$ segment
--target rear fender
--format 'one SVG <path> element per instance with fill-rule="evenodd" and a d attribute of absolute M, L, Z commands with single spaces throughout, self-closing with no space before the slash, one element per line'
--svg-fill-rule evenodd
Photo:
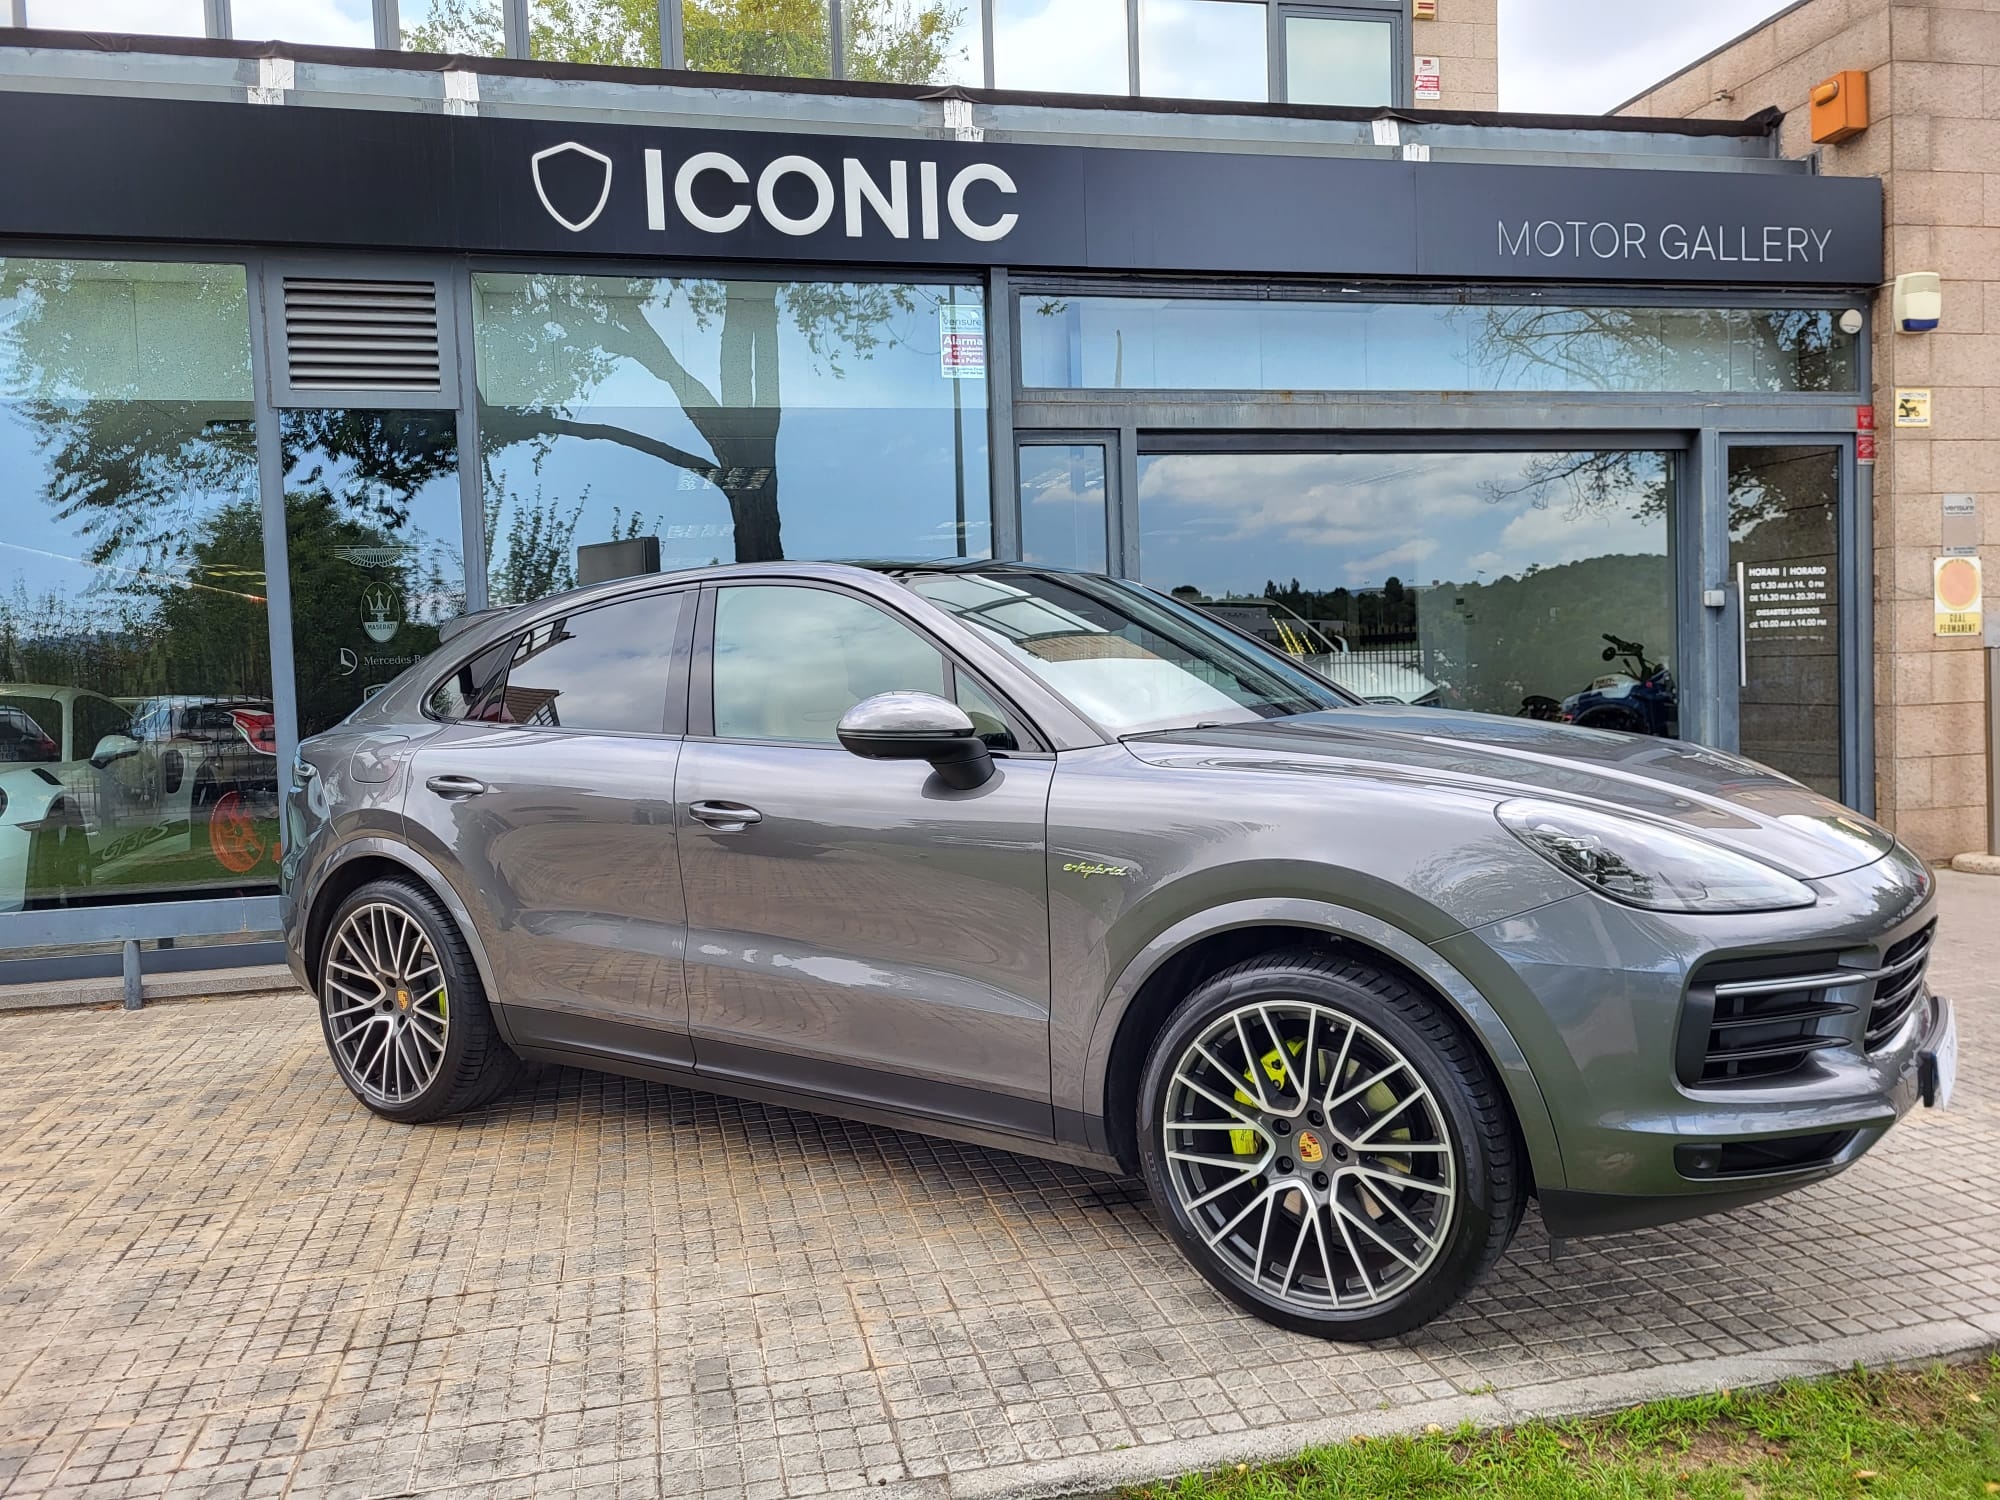
<path fill-rule="evenodd" d="M 298 899 L 307 932 L 318 913 L 320 894 L 335 873 L 363 858 L 383 859 L 398 864 L 439 900 L 456 924 L 466 944 L 496 1016 L 501 1013 L 495 975 L 477 929 L 462 899 L 440 869 L 423 855 L 400 841 L 375 835 L 358 835 L 328 854 L 312 874 L 310 886 Z"/>

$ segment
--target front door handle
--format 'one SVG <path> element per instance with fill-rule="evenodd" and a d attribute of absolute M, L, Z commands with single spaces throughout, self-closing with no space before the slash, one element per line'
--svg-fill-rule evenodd
<path fill-rule="evenodd" d="M 452 774 L 431 775 L 426 782 L 427 789 L 446 800 L 461 800 L 485 793 L 490 789 L 485 783 L 468 776 Z"/>
<path fill-rule="evenodd" d="M 762 814 L 755 809 L 741 804 L 718 801 L 701 801 L 689 805 L 688 812 L 694 819 L 717 831 L 737 831 L 762 821 Z"/>

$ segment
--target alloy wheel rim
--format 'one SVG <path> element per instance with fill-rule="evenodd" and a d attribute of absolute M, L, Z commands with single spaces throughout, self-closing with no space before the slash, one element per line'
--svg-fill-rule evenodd
<path fill-rule="evenodd" d="M 1405 1055 L 1379 1031 L 1334 1009 L 1299 1000 L 1249 1003 L 1223 1013 L 1183 1050 L 1168 1084 L 1163 1117 L 1167 1177 L 1180 1212 L 1221 1264 L 1240 1282 L 1288 1307 L 1317 1314 L 1370 1308 L 1387 1301 L 1420 1280 L 1443 1252 L 1460 1199 L 1454 1143 L 1437 1100 Z"/>
<path fill-rule="evenodd" d="M 445 976 L 429 939 L 415 919 L 392 903 L 368 903 L 349 913 L 329 942 L 322 976 L 323 1006 L 330 1042 L 349 1079 L 371 1100 L 390 1105 L 405 1104 L 429 1087 L 442 1065 L 450 1024 Z"/>

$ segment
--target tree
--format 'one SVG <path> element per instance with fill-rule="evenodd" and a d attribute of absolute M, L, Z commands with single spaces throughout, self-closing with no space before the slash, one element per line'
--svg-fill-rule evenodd
<path fill-rule="evenodd" d="M 825 77 L 832 74 L 827 0 L 686 0 L 683 12 L 687 65 L 694 70 L 790 77 Z M 952 37 L 966 12 L 941 0 L 843 0 L 848 77 L 877 82 L 943 83 L 953 61 Z M 542 59 L 587 63 L 660 67 L 657 0 L 541 0 L 530 13 L 530 56 Z M 416 50 L 498 56 L 504 51 L 500 0 L 432 0 L 426 21 L 405 30 L 406 44 Z"/>

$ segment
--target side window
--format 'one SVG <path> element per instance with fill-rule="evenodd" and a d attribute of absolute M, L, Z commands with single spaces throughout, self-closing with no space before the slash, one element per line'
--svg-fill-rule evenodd
<path fill-rule="evenodd" d="M 1006 714 L 985 690 L 967 674 L 961 671 L 954 674 L 955 700 L 972 720 L 980 738 L 992 750 L 1018 750 L 1020 745 Z"/>
<path fill-rule="evenodd" d="M 867 602 L 823 589 L 780 586 L 740 586 L 721 589 L 717 596 L 713 657 L 714 734 L 722 738 L 837 743 L 836 728 L 841 717 L 858 701 L 895 689 L 945 693 L 944 657 L 910 628 Z"/>
<path fill-rule="evenodd" d="M 650 593 L 542 622 L 512 639 L 510 659 L 466 716 L 484 721 L 607 732 L 663 733 L 673 645 L 685 593 Z"/>
<path fill-rule="evenodd" d="M 91 699 L 80 699 L 76 706 L 78 729 L 76 738 L 79 745 L 81 758 L 90 756 L 105 737 L 115 734 L 130 734 L 130 726 L 125 712 L 115 704 Z"/>
<path fill-rule="evenodd" d="M 454 721 L 474 716 L 474 711 L 497 685 L 517 643 L 515 638 L 509 637 L 466 662 L 434 688 L 427 700 L 427 708 L 432 717 L 447 721 Z"/>

